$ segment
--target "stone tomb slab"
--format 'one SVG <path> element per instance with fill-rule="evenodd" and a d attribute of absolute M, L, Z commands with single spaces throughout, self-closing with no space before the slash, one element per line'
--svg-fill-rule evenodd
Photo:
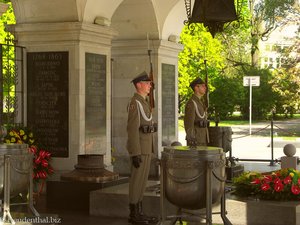
<path fill-rule="evenodd" d="M 67 209 L 78 210 L 89 211 L 90 199 L 90 192 L 112 186 L 122 184 L 128 182 L 128 177 L 121 177 L 116 180 L 99 183 L 84 182 L 78 181 L 67 181 L 58 179 L 48 180 L 46 190 L 47 188 L 47 198 L 46 196 L 47 203 L 47 207 L 53 209 Z"/>

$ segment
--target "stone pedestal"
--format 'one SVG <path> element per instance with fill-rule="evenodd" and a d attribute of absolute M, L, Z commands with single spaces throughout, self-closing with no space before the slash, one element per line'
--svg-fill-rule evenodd
<path fill-rule="evenodd" d="M 232 165 L 225 168 L 226 172 L 227 180 L 232 180 L 233 177 L 236 177 L 240 175 L 244 172 L 244 166 L 240 164 L 234 164 L 236 165 Z"/>
<path fill-rule="evenodd" d="M 299 158 L 294 156 L 290 157 L 288 156 L 284 156 L 282 157 L 281 158 L 281 166 L 282 170 L 284 168 L 292 168 L 297 169 L 297 165 L 298 165 Z"/>
<path fill-rule="evenodd" d="M 294 156 L 296 152 L 296 148 L 295 145 L 291 144 L 286 144 L 283 149 L 283 151 L 286 156 L 281 157 L 281 168 L 292 168 L 297 169 L 298 161 L 299 163 L 299 158 L 296 156 Z"/>
<path fill-rule="evenodd" d="M 53 209 L 61 209 L 76 210 L 80 210 L 88 212 L 90 203 L 90 193 L 97 190 L 116 185 L 126 183 L 128 182 L 128 177 L 120 177 L 116 180 L 103 182 L 101 183 L 84 182 L 78 181 L 67 181 L 58 179 L 54 179 L 47 181 L 47 207 Z"/>
<path fill-rule="evenodd" d="M 95 183 L 101 183 L 109 181 L 117 180 L 119 176 L 118 174 L 107 170 L 104 167 L 103 159 L 103 155 L 95 154 L 90 154 L 92 155 L 85 154 L 87 155 L 78 155 L 78 163 L 79 164 L 75 165 L 75 170 L 72 171 L 68 173 L 62 174 L 61 177 L 62 180 L 73 181 L 77 181 Z"/>
<path fill-rule="evenodd" d="M 47 205 L 49 208 L 60 209 L 67 209 L 82 210 L 89 211 L 89 200 L 90 192 L 96 190 L 128 182 L 128 178 L 126 177 L 119 178 L 119 174 L 106 170 L 104 167 L 103 159 L 103 155 L 95 154 L 90 155 L 78 155 L 78 164 L 75 165 L 75 169 L 72 171 L 61 175 L 60 179 L 58 178 L 47 181 Z"/>
<path fill-rule="evenodd" d="M 300 212 L 299 214 L 300 207 L 300 203 L 296 201 L 289 201 L 285 202 L 275 201 L 256 201 L 247 201 L 246 204 L 247 208 L 246 213 L 246 220 L 248 225 L 262 225 L 260 224 L 269 225 L 287 225 L 285 224 L 294 225 L 300 225 Z"/>

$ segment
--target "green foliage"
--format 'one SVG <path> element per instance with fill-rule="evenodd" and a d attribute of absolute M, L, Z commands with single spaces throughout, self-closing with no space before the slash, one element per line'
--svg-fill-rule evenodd
<path fill-rule="evenodd" d="M 277 95 L 273 92 L 272 87 L 270 83 L 272 76 L 270 71 L 266 69 L 258 69 L 254 67 L 250 67 L 246 72 L 247 77 L 248 76 L 259 76 L 260 78 L 260 86 L 258 87 L 252 87 L 252 114 L 253 118 L 258 119 L 256 120 L 266 119 L 267 115 L 272 111 L 275 105 Z M 243 114 L 243 118 L 245 119 L 249 118 L 249 108 L 250 90 L 249 85 L 248 87 L 244 87 L 245 89 L 245 94 L 246 98 L 240 106 L 241 113 Z"/>
<path fill-rule="evenodd" d="M 248 0 L 239 0 L 241 4 L 240 9 L 238 13 L 239 17 L 239 21 L 234 21 L 224 27 L 224 32 L 223 32 L 216 35 L 216 38 L 218 38 L 224 46 L 224 52 L 222 53 L 227 60 L 226 65 L 226 70 L 230 70 L 230 74 L 234 73 L 233 71 L 234 67 L 243 65 L 244 64 L 250 64 L 251 60 L 250 54 L 251 48 L 251 34 L 250 36 L 251 27 L 249 22 L 250 20 L 250 12 L 248 6 Z"/>
<path fill-rule="evenodd" d="M 300 66 L 300 57 L 298 53 L 300 52 L 300 37 L 298 31 L 298 36 L 293 40 L 294 44 L 288 48 L 285 48 L 285 51 L 281 51 L 281 59 L 283 64 L 282 67 L 277 69 L 272 72 L 273 77 L 270 82 L 272 86 L 273 90 L 278 96 L 276 100 L 276 113 L 281 113 L 285 114 L 285 117 L 293 117 L 295 112 L 299 111 L 300 103 L 300 82 L 299 78 Z M 298 8 L 298 9 L 300 13 L 300 8 Z"/>
<path fill-rule="evenodd" d="M 295 112 L 295 111 L 299 109 L 300 101 L 300 81 L 298 75 L 298 74 L 293 73 L 288 70 L 282 68 L 273 71 L 273 77 L 270 83 L 272 86 L 272 88 L 278 97 L 276 99 L 276 113 L 286 113 L 286 117 L 289 113 L 292 117 Z"/>
<path fill-rule="evenodd" d="M 0 39 L 2 59 L 2 66 L 3 84 L 3 105 L 4 109 L 3 110 L 6 114 L 4 121 L 9 124 L 12 119 L 10 113 L 14 111 L 15 89 L 16 82 L 15 75 L 16 68 L 14 59 L 15 59 L 14 35 L 6 30 L 6 25 L 10 25 L 16 23 L 15 17 L 13 11 L 12 4 L 9 2 L 8 4 L 9 6 L 6 12 L 2 14 L 0 22 Z"/>
<path fill-rule="evenodd" d="M 3 14 L 0 19 L 0 44 L 6 43 L 6 38 L 8 38 L 13 39 L 13 35 L 9 32 L 6 29 L 5 25 L 15 24 L 16 22 L 13 10 L 12 5 L 13 4 L 9 3 L 8 2 L 9 6 L 8 10 L 4 13 Z M 11 42 L 10 44 L 12 44 Z"/>
<path fill-rule="evenodd" d="M 224 66 L 224 58 L 221 57 L 222 47 L 221 43 L 217 39 L 213 39 L 210 33 L 201 25 L 194 27 L 195 29 L 191 31 L 187 26 L 185 26 L 181 35 L 181 42 L 184 46 L 184 50 L 179 54 L 179 77 L 178 79 L 180 112 L 182 112 L 186 101 L 188 100 L 192 93 L 192 91 L 189 85 L 191 81 L 197 77 L 201 77 L 204 81 L 206 73 L 204 59 L 207 63 L 207 67 L 208 79 L 210 80 L 217 76 L 219 70 L 221 70 Z M 215 88 L 209 84 L 211 91 Z"/>
<path fill-rule="evenodd" d="M 232 115 L 235 110 L 237 105 L 240 105 L 242 99 L 245 99 L 243 86 L 241 85 L 242 81 L 241 79 L 232 77 L 227 77 L 221 74 L 213 80 L 213 84 L 215 88 L 215 90 L 214 91 L 210 93 L 210 111 L 213 117 L 218 115 L 222 120 L 226 119 L 230 116 L 232 116 Z"/>
<path fill-rule="evenodd" d="M 218 33 L 214 39 L 208 31 L 200 24 L 194 26 L 195 30 L 191 31 L 186 26 L 181 35 L 181 42 L 184 46 L 184 50 L 179 55 L 179 102 L 180 108 L 179 110 L 182 114 L 185 103 L 192 93 L 189 84 L 195 77 L 199 76 L 205 79 L 205 66 L 204 61 L 206 58 L 209 89 L 210 104 L 209 111 L 212 117 L 218 114 L 223 120 L 232 114 L 237 107 L 247 101 L 242 81 L 246 70 L 244 67 L 248 68 L 250 63 L 250 54 L 251 46 L 250 42 L 249 9 L 246 0 L 242 1 L 242 11 L 240 11 L 240 23 L 233 22 L 225 26 L 224 32 Z"/>
<path fill-rule="evenodd" d="M 255 8 L 255 12 L 254 16 L 258 17 L 261 16 L 264 23 L 264 25 L 267 29 L 270 28 L 276 27 L 276 23 L 280 22 L 282 20 L 286 17 L 288 12 L 291 12 L 295 3 L 295 0 L 266 0 L 262 1 L 258 1 Z"/>
<path fill-rule="evenodd" d="M 210 102 L 209 113 L 212 120 L 214 116 L 219 116 L 221 120 L 229 118 L 235 110 L 241 110 L 243 120 L 249 118 L 249 87 L 243 87 L 243 76 L 260 76 L 260 87 L 252 87 L 252 115 L 253 119 L 258 120 L 265 119 L 275 109 L 281 113 L 285 112 L 294 113 L 293 109 L 300 105 L 299 90 L 299 83 L 296 78 L 300 71 L 287 71 L 278 76 L 278 72 L 274 72 L 272 76 L 272 70 L 263 69 L 259 69 L 257 63 L 258 43 L 262 37 L 267 37 L 274 28 L 278 22 L 283 20 L 286 15 L 290 12 L 293 2 L 292 0 L 268 1 L 261 1 L 251 0 L 248 6 L 248 1 L 243 0 L 239 13 L 239 22 L 235 21 L 225 26 L 224 31 L 216 35 L 214 40 L 202 25 L 195 25 L 192 32 L 185 26 L 181 36 L 181 42 L 184 46 L 184 50 L 179 54 L 179 103 L 180 107 L 179 112 L 183 113 L 185 103 L 192 93 L 189 84 L 191 80 L 198 76 L 205 78 L 205 67 L 204 60 L 207 59 L 207 71 L 209 80 Z"/>
<path fill-rule="evenodd" d="M 258 67 L 259 47 L 259 41 L 267 39 L 271 33 L 279 24 L 284 23 L 288 15 L 293 12 L 293 7 L 296 0 L 266 0 L 262 1 L 256 0 L 251 0 L 249 1 L 251 20 L 250 18 L 251 32 L 251 51 L 252 65 Z"/>
<path fill-rule="evenodd" d="M 243 172 L 240 176 L 236 177 L 233 178 L 233 182 L 234 190 L 233 194 L 234 194 L 241 197 L 249 197 L 253 195 L 254 195 L 255 189 L 255 187 L 251 185 L 251 183 L 254 179 L 262 177 L 262 176 L 260 173 L 256 172 Z"/>

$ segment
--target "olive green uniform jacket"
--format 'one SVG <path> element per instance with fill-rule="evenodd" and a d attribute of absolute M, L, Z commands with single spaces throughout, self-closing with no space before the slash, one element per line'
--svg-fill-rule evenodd
<path fill-rule="evenodd" d="M 147 126 L 152 125 L 152 115 L 150 106 L 148 102 L 139 94 L 135 93 L 130 102 L 128 109 L 128 119 L 127 130 L 128 134 L 127 149 L 130 157 L 138 155 L 142 155 L 141 156 L 142 161 L 137 169 L 131 164 L 131 174 L 129 182 L 129 204 L 136 204 L 142 201 L 145 191 L 149 174 L 151 164 L 151 160 L 153 149 L 153 133 L 144 133 L 141 128 L 143 126 Z M 145 115 L 143 117 L 142 113 L 143 111 Z"/>
<path fill-rule="evenodd" d="M 152 118 L 149 122 L 143 117 L 141 112 L 138 107 L 138 102 L 140 102 L 147 119 L 152 117 L 151 109 L 148 101 L 147 101 L 139 94 L 135 93 L 130 102 L 128 108 L 128 115 L 127 132 L 128 134 L 127 149 L 130 156 L 140 155 L 145 154 L 149 154 L 153 153 L 153 133 L 143 133 L 140 127 L 146 125 L 152 125 Z"/>
<path fill-rule="evenodd" d="M 209 128 L 205 127 L 200 128 L 199 123 L 203 121 L 207 123 L 207 117 L 206 108 L 204 104 L 203 99 L 198 97 L 194 94 L 193 94 L 186 104 L 185 109 L 184 122 L 184 126 L 186 134 L 187 145 L 191 145 L 190 140 L 195 139 L 196 139 L 197 145 L 206 145 L 209 141 L 208 129 Z M 197 106 L 199 114 L 197 114 L 196 109 Z"/>

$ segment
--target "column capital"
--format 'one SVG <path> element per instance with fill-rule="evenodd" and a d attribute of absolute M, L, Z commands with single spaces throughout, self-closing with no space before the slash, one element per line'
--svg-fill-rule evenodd
<path fill-rule="evenodd" d="M 40 45 L 44 44 L 48 45 L 49 42 L 62 43 L 62 44 L 81 41 L 82 42 L 88 42 L 96 44 L 111 46 L 111 41 L 113 37 L 117 35 L 117 32 L 113 29 L 109 27 L 96 24 L 89 24 L 81 22 L 63 22 L 59 23 L 40 23 L 24 24 L 10 25 L 9 30 L 15 34 L 19 45 L 25 46 L 32 45 L 35 43 Z"/>

